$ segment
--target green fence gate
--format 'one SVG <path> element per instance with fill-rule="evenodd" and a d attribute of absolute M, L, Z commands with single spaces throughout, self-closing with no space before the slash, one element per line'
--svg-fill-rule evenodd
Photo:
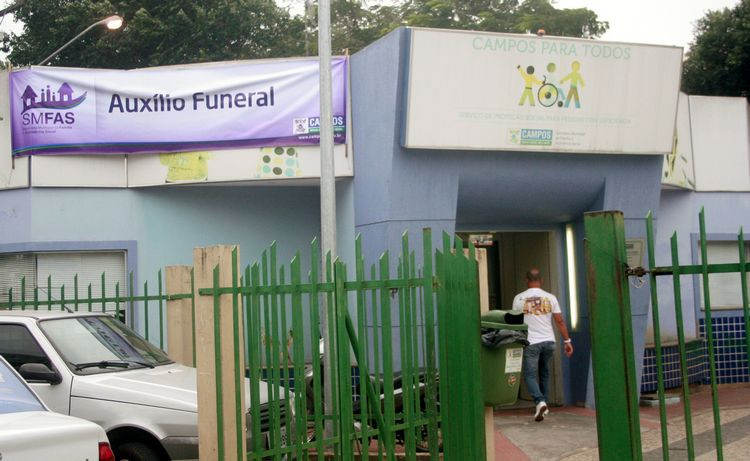
<path fill-rule="evenodd" d="M 586 214 L 584 220 L 586 236 L 585 243 L 593 370 L 597 413 L 597 425 L 600 459 L 615 460 L 643 460 L 636 377 L 633 346 L 632 320 L 629 299 L 629 277 L 649 278 L 661 437 L 661 456 L 664 461 L 670 459 L 670 449 L 679 448 L 681 459 L 696 460 L 696 453 L 692 423 L 691 402 L 681 291 L 681 276 L 700 277 L 703 304 L 705 309 L 705 334 L 708 376 L 710 382 L 716 459 L 723 460 L 722 430 L 718 394 L 714 323 L 718 320 L 712 314 L 709 281 L 710 274 L 736 273 L 740 275 L 739 287 L 741 291 L 745 338 L 741 345 L 745 365 L 750 354 L 747 274 L 750 268 L 747 262 L 744 236 L 741 228 L 737 237 L 738 263 L 708 264 L 707 239 L 704 213 L 701 209 L 699 220 L 699 236 L 700 264 L 680 265 L 677 235 L 673 234 L 670 239 L 671 265 L 656 266 L 652 213 L 647 216 L 646 224 L 648 267 L 628 267 L 625 248 L 624 218 L 621 212 L 595 212 Z M 665 383 L 657 283 L 657 277 L 671 277 L 674 295 L 674 307 L 677 336 L 685 437 L 679 446 L 670 442 L 665 401 Z"/>
<path fill-rule="evenodd" d="M 92 288 L 56 286 L 48 278 L 46 286 L 27 290 L 23 280 L 20 293 L 8 292 L 8 301 L 0 304 L 0 309 L 67 310 L 74 312 L 105 312 L 122 319 L 155 345 L 165 348 L 165 302 L 191 298 L 195 330 L 195 292 L 202 296 L 232 295 L 234 322 L 243 322 L 244 336 L 218 330 L 218 335 L 234 335 L 235 348 L 244 347 L 245 362 L 222 372 L 236 375 L 239 368 L 250 381 L 250 414 L 236 407 L 236 418 L 247 417 L 250 442 L 245 459 L 408 459 L 485 460 L 484 412 L 479 371 L 480 330 L 477 265 L 472 244 L 465 251 L 462 240 L 443 235 L 441 250 L 434 251 L 430 230 L 423 231 L 420 265 L 405 233 L 395 271 L 391 266 L 391 256 L 385 251 L 374 266 L 365 268 L 361 239 L 357 237 L 353 278 L 342 261 L 320 260 L 320 250 L 316 241 L 310 245 L 307 270 L 303 271 L 299 252 L 287 267 L 278 263 L 276 243 L 261 255 L 260 261 L 232 274 L 232 286 L 220 286 L 218 268 L 214 270 L 214 286 L 194 287 L 191 293 L 165 294 L 160 271 L 156 289 L 144 283 L 141 295 L 136 294 L 132 273 L 126 294 L 117 284 L 113 293 L 106 294 L 104 273 L 99 297 L 92 297 Z M 322 310 L 326 310 L 333 341 L 330 373 L 323 370 L 320 348 Z M 323 390 L 329 373 L 332 402 L 327 413 Z M 221 373 L 221 349 L 217 348 L 217 374 Z M 268 403 L 261 403 L 261 388 L 269 393 Z M 223 441 L 221 424 L 216 431 L 220 445 Z M 88 290 L 88 296 L 79 296 L 79 289 Z M 217 384 L 217 398 L 221 398 L 221 387 Z"/>
<path fill-rule="evenodd" d="M 278 265 L 275 244 L 230 287 L 200 288 L 200 295 L 232 294 L 242 299 L 246 336 L 246 367 L 250 381 L 251 444 L 247 459 L 281 459 L 289 454 L 297 459 L 416 459 L 420 452 L 432 459 L 485 460 L 484 418 L 479 375 L 479 316 L 477 270 L 473 245 L 465 256 L 460 238 L 452 248 L 449 237 L 444 235 L 442 250 L 433 253 L 430 230 L 424 230 L 422 246 L 422 264 L 418 265 L 406 234 L 402 240 L 402 251 L 394 274 L 388 252 L 382 254 L 377 264 L 365 270 L 361 239 L 357 237 L 354 277 L 349 279 L 346 265 L 342 261 L 320 263 L 317 242 L 312 243 L 309 254 L 310 268 L 304 276 L 298 253 L 287 267 Z M 324 369 L 319 351 L 322 309 L 326 310 L 332 336 L 331 411 L 327 413 L 323 388 L 329 372 Z M 269 406 L 264 409 L 259 400 L 261 387 L 266 387 L 271 395 Z M 268 442 L 260 436 L 265 429 L 271 431 Z M 331 422 L 331 431 L 325 432 L 326 421 Z"/>

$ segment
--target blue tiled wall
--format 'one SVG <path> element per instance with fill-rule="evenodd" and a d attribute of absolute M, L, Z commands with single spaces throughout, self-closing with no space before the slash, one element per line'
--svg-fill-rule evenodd
<path fill-rule="evenodd" d="M 713 319 L 714 354 L 715 358 L 717 378 L 717 384 L 746 382 L 750 381 L 746 351 L 746 334 L 744 324 L 744 320 L 742 316 L 734 317 L 718 317 Z M 700 335 L 705 338 L 706 332 L 704 319 L 699 319 L 699 326 Z M 708 375 L 704 382 L 710 383 Z"/>
<path fill-rule="evenodd" d="M 746 351 L 746 335 L 743 316 L 734 317 L 716 317 L 713 321 L 714 353 L 718 384 L 750 382 L 750 376 Z M 710 380 L 706 339 L 705 319 L 699 319 L 699 332 L 701 339 L 687 344 L 687 352 L 689 376 L 689 383 L 710 384 Z M 682 386 L 679 365 L 679 353 L 676 345 L 662 346 L 665 386 L 665 390 Z M 657 390 L 655 349 L 651 347 L 645 350 L 643 365 L 643 373 L 641 383 L 641 392 L 646 394 Z"/>
<path fill-rule="evenodd" d="M 708 365 L 704 340 L 700 339 L 688 342 L 686 346 L 689 383 L 702 383 L 707 375 Z M 682 386 L 679 358 L 679 351 L 677 345 L 662 346 L 662 357 L 665 382 L 664 380 L 665 390 Z M 641 393 L 655 392 L 657 388 L 655 347 L 647 347 L 644 352 L 643 371 L 641 383 Z"/>

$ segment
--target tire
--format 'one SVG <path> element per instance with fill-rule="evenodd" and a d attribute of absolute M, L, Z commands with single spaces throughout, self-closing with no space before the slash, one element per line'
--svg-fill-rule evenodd
<path fill-rule="evenodd" d="M 133 461 L 162 461 L 158 454 L 148 445 L 138 442 L 130 442 L 128 443 L 123 443 L 114 449 L 116 461 L 124 460 Z"/>
<path fill-rule="evenodd" d="M 425 426 L 422 426 L 420 432 L 418 440 L 416 442 L 416 452 L 421 453 L 426 453 L 430 451 L 427 429 Z M 439 427 L 437 431 L 438 443 L 438 452 L 442 453 L 443 449 L 443 445 L 442 432 Z"/>

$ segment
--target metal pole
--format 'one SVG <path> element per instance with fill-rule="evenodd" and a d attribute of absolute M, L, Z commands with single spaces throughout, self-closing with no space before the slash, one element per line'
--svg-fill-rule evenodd
<path fill-rule="evenodd" d="M 330 252 L 332 262 L 336 257 L 336 205 L 334 159 L 333 154 L 331 48 L 330 11 L 330 0 L 319 0 L 318 5 L 318 33 L 320 85 L 320 153 L 321 163 L 320 186 L 321 216 L 321 238 L 323 255 Z M 331 366 L 332 353 L 335 349 L 333 343 L 335 328 L 327 314 L 327 309 L 323 308 L 321 318 L 321 324 L 324 340 L 324 367 L 327 377 L 324 381 L 324 407 L 326 415 L 331 415 L 333 406 L 331 387 L 331 383 L 334 378 Z M 327 418 L 325 424 L 325 432 L 327 438 L 333 435 L 332 419 Z"/>
<path fill-rule="evenodd" d="M 628 279 L 625 270 L 625 232 L 623 213 L 618 211 L 585 212 L 584 216 L 589 318 L 591 335 L 592 363 L 594 381 L 599 449 L 600 458 L 609 460 L 638 461 L 643 459 L 641 442 L 638 403 L 638 390 L 636 382 L 632 324 Z"/>

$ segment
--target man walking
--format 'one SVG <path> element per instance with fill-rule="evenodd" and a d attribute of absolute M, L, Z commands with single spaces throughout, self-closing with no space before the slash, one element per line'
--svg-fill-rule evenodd
<path fill-rule="evenodd" d="M 513 303 L 513 310 L 524 310 L 524 322 L 528 327 L 528 337 L 529 345 L 524 349 L 522 369 L 524 379 L 536 405 L 535 412 L 535 421 L 540 422 L 549 412 L 547 404 L 550 369 L 550 362 L 555 350 L 555 338 L 552 323 L 553 318 L 559 332 L 564 340 L 564 352 L 568 358 L 573 355 L 573 346 L 563 318 L 557 298 L 553 295 L 541 289 L 542 279 L 539 269 L 533 268 L 526 273 L 527 285 L 527 290 L 515 296 Z"/>

